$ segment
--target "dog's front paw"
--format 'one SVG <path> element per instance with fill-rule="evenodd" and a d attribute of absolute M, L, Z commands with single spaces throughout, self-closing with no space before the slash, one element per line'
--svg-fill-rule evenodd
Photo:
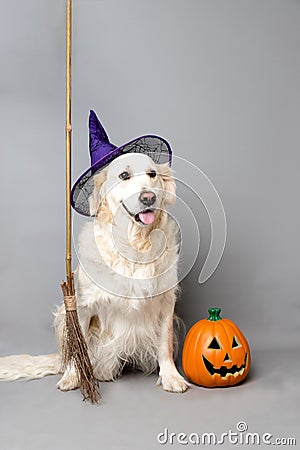
<path fill-rule="evenodd" d="M 67 391 L 77 389 L 79 386 L 79 380 L 77 375 L 75 369 L 68 369 L 70 370 L 66 370 L 64 374 L 60 380 L 57 384 L 57 387 L 62 391 Z"/>
<path fill-rule="evenodd" d="M 163 389 L 169 392 L 180 393 L 182 393 L 186 391 L 189 387 L 189 385 L 179 373 L 177 374 L 172 374 L 160 375 L 157 382 L 157 385 L 162 385 Z"/>

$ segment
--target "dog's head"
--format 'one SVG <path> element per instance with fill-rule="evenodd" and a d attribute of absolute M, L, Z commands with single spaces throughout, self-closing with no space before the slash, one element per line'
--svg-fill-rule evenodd
<path fill-rule="evenodd" d="M 91 214 L 99 217 L 103 221 L 112 221 L 116 214 L 121 214 L 140 226 L 145 227 L 153 224 L 167 205 L 175 204 L 175 184 L 172 171 L 167 164 L 157 164 L 148 156 L 144 154 L 134 153 L 130 153 L 121 156 L 112 161 L 109 166 L 94 176 L 94 189 L 89 199 L 90 209 Z"/>

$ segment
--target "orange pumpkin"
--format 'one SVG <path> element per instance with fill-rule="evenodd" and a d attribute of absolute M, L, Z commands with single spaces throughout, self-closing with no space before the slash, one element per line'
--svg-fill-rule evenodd
<path fill-rule="evenodd" d="M 188 379 L 194 383 L 202 386 L 209 387 L 231 386 L 241 382 L 247 375 L 249 371 L 251 358 L 249 346 L 245 337 L 238 327 L 230 320 L 220 317 L 221 308 L 209 308 L 209 319 L 204 319 L 199 321 L 192 326 L 187 335 L 184 344 L 182 356 L 182 364 L 184 372 Z"/>

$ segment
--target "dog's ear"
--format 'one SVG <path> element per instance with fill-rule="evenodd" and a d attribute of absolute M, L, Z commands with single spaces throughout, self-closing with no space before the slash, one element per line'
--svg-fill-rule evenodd
<path fill-rule="evenodd" d="M 164 196 L 164 200 L 165 204 L 169 205 L 173 205 L 175 203 L 176 199 L 176 186 L 174 178 L 172 169 L 170 168 L 168 164 L 162 164 L 160 165 L 159 166 L 159 174 L 160 174 L 163 186 Z"/>
<path fill-rule="evenodd" d="M 98 210 L 102 199 L 105 194 L 104 184 L 106 180 L 107 176 L 107 171 L 108 170 L 104 169 L 102 171 L 94 176 L 94 186 L 92 194 L 89 197 L 89 205 L 91 217 L 97 215 Z"/>

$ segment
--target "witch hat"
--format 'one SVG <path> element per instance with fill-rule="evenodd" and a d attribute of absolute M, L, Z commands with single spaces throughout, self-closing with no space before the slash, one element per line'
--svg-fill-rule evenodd
<path fill-rule="evenodd" d="M 118 147 L 110 142 L 107 134 L 93 110 L 91 110 L 89 118 L 89 145 L 91 161 L 91 166 L 78 178 L 73 187 L 71 193 L 71 203 L 73 208 L 79 213 L 86 216 L 91 216 L 88 199 L 93 190 L 93 176 L 104 168 L 114 159 L 123 154 L 130 153 L 142 153 L 148 155 L 157 164 L 169 163 L 171 166 L 172 157 L 172 153 L 170 145 L 164 138 L 154 135 L 144 135 L 134 139 L 123 145 Z"/>

